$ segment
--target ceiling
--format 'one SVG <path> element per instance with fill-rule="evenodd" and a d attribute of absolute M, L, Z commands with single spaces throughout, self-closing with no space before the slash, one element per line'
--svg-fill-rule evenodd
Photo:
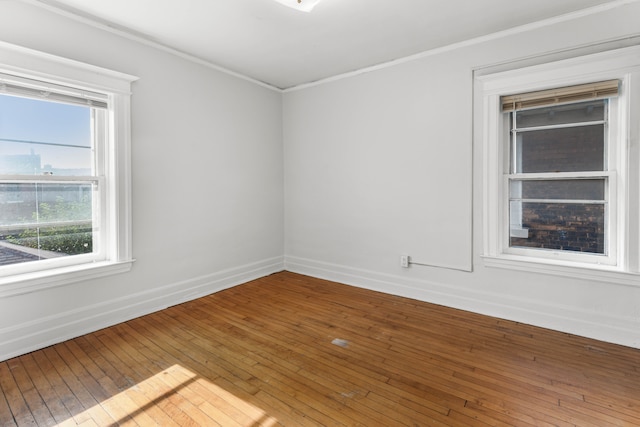
<path fill-rule="evenodd" d="M 294 10 L 270 0 L 32 0 L 30 2 L 77 16 L 156 43 L 277 88 L 285 89 L 370 67 L 390 61 L 532 23 L 574 13 L 586 13 L 631 2 L 636 0 L 385 0 L 323 0 L 309 13 Z"/>

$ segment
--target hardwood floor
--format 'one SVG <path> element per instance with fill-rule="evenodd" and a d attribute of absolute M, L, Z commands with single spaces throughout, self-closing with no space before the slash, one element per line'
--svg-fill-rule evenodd
<path fill-rule="evenodd" d="M 515 426 L 579 426 L 640 425 L 640 350 L 624 347 L 284 272 L 0 363 L 0 426 L 74 426 L 136 425 L 189 426 L 448 426 L 471 425 Z"/>

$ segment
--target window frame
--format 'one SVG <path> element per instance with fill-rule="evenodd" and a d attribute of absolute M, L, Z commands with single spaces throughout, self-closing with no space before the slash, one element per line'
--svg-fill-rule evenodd
<path fill-rule="evenodd" d="M 129 271 L 133 262 L 131 243 L 131 126 L 130 113 L 131 85 L 137 77 L 36 51 L 0 41 L 0 72 L 21 78 L 103 94 L 108 101 L 105 123 L 107 127 L 101 156 L 103 163 L 97 178 L 102 187 L 99 201 L 101 222 L 100 227 L 104 229 L 104 241 L 100 246 L 98 257 L 73 256 L 78 262 L 73 260 L 56 263 L 49 268 L 41 268 L 46 261 L 34 262 L 35 267 L 31 268 L 26 263 L 11 269 L 16 273 L 0 277 L 0 297 L 11 296 Z M 61 182 L 61 177 L 39 176 L 37 180 L 45 182 Z M 27 175 L 21 179 L 30 179 Z"/>
<path fill-rule="evenodd" d="M 510 118 L 516 111 L 503 113 L 501 120 L 507 123 L 509 137 L 505 141 L 504 149 L 506 166 L 503 175 L 502 188 L 505 218 L 508 218 L 510 229 L 504 231 L 502 245 L 504 253 L 533 258 L 552 259 L 560 259 L 565 261 L 590 264 L 611 265 L 617 265 L 618 241 L 618 215 L 619 203 L 617 194 L 624 189 L 618 188 L 619 166 L 627 162 L 624 158 L 618 159 L 624 150 L 618 146 L 623 142 L 619 137 L 619 129 L 620 124 L 618 120 L 611 120 L 612 117 L 618 118 L 618 96 L 614 98 L 607 98 L 607 116 L 605 120 L 605 158 L 606 168 L 601 171 L 551 172 L 526 173 L 514 171 L 513 158 L 514 143 L 512 139 L 514 130 L 510 122 Z M 606 253 L 602 254 L 545 249 L 541 249 L 511 246 L 510 239 L 511 235 L 510 186 L 512 181 L 540 180 L 544 181 L 590 179 L 602 178 L 606 180 L 604 203 L 606 207 L 604 220 Z M 585 101 L 579 101 L 574 103 L 567 103 L 566 105 L 578 104 Z M 557 202 L 550 199 L 550 203 Z"/>
<path fill-rule="evenodd" d="M 98 243 L 91 253 L 37 260 L 33 262 L 17 263 L 0 267 L 0 279 L 35 272 L 94 262 L 106 261 L 109 255 L 106 245 L 101 242 L 108 242 L 111 209 L 107 209 L 106 199 L 107 193 L 105 167 L 107 163 L 107 153 L 109 146 L 108 123 L 109 109 L 102 108 L 91 111 L 91 129 L 94 143 L 91 148 L 92 154 L 93 173 L 89 175 L 29 175 L 25 174 L 13 175 L 6 175 L 0 174 L 0 184 L 35 185 L 37 193 L 37 185 L 64 184 L 86 184 L 92 186 L 92 209 L 93 241 Z M 0 74 L 1 82 L 11 81 L 12 77 L 5 74 Z M 30 95 L 30 99 L 41 100 Z M 34 82 L 30 87 L 37 87 Z M 43 86 L 49 82 L 42 82 Z M 40 101 L 48 101 L 47 98 Z M 1 91 L 0 95 L 4 95 Z"/>
<path fill-rule="evenodd" d="M 639 227 L 629 220 L 638 217 L 640 198 L 637 169 L 640 164 L 637 154 L 639 127 L 637 123 L 640 100 L 640 46 L 629 47 L 504 71 L 477 70 L 475 74 L 476 104 L 476 120 L 481 123 L 482 153 L 482 258 L 485 266 L 542 272 L 571 277 L 582 277 L 587 270 L 590 277 L 636 285 L 638 280 L 631 276 L 639 273 L 640 246 Z M 598 262 L 592 254 L 557 253 L 569 251 L 550 251 L 541 255 L 539 250 L 510 250 L 509 245 L 508 176 L 510 172 L 508 160 L 509 132 L 508 114 L 501 112 L 500 96 L 596 82 L 611 79 L 620 79 L 622 89 L 608 118 L 618 124 L 608 143 L 609 155 L 615 159 L 613 165 L 609 161 L 611 182 L 609 187 L 614 189 L 614 194 L 609 194 L 616 206 L 610 212 L 609 228 L 613 225 L 610 250 L 612 255 Z"/>

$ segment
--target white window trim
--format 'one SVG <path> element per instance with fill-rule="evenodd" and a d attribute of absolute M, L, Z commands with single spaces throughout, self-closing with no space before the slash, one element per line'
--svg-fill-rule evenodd
<path fill-rule="evenodd" d="M 12 296 L 129 271 L 133 262 L 131 240 L 131 131 L 130 108 L 131 86 L 137 77 L 10 44 L 0 41 L 0 72 L 27 78 L 35 78 L 41 80 L 107 94 L 110 99 L 111 124 L 115 124 L 109 133 L 111 140 L 109 144 L 106 179 L 108 212 L 105 212 L 110 234 L 108 241 L 112 243 L 107 249 L 106 260 L 8 276 L 0 278 L 0 297 Z"/>
<path fill-rule="evenodd" d="M 637 276 L 640 272 L 640 235 L 637 221 L 640 211 L 640 188 L 637 170 L 640 163 L 637 153 L 640 128 L 638 121 L 640 109 L 640 46 L 625 48 L 506 71 L 492 73 L 488 71 L 476 73 L 475 79 L 476 95 L 482 104 L 477 104 L 482 110 L 476 117 L 481 120 L 482 134 L 482 168 L 483 172 L 482 193 L 482 236 L 483 240 L 482 255 L 483 263 L 487 266 L 539 272 L 569 277 L 602 280 L 629 285 L 640 286 Z M 508 220 L 504 207 L 504 174 L 506 170 L 503 114 L 500 110 L 500 95 L 530 92 L 548 88 L 568 86 L 609 79 L 621 79 L 624 90 L 617 100 L 618 119 L 627 134 L 619 135 L 622 152 L 618 156 L 617 172 L 618 176 L 617 197 L 623 202 L 615 217 L 617 231 L 616 236 L 626 236 L 626 239 L 617 239 L 615 251 L 617 257 L 615 265 L 604 265 L 573 261 L 523 255 L 507 250 L 504 222 Z M 627 157 L 624 152 L 636 153 Z"/>

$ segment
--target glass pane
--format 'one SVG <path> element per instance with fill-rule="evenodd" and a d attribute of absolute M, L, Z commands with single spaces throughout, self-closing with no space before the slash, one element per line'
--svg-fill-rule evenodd
<path fill-rule="evenodd" d="M 5 95 L 0 95 L 0 174 L 19 175 L 48 175 L 69 176 L 92 175 L 92 163 L 91 108 Z"/>
<path fill-rule="evenodd" d="M 510 197 L 513 199 L 554 199 L 577 200 L 605 200 L 605 178 L 600 179 L 585 179 L 563 180 L 512 180 L 510 187 Z"/>
<path fill-rule="evenodd" d="M 88 253 L 93 252 L 93 183 L 5 183 L 0 185 L 0 265 L 5 265 L 69 255 Z"/>
<path fill-rule="evenodd" d="M 555 203 L 534 203 L 518 202 L 512 204 L 510 216 L 520 216 L 511 220 L 512 224 L 517 223 L 521 218 L 521 227 L 525 230 L 524 234 L 511 232 L 510 247 L 520 247 L 605 254 L 605 204 L 585 204 L 573 203 L 569 204 Z"/>
<path fill-rule="evenodd" d="M 604 125 L 594 125 L 566 128 L 542 130 L 517 133 L 516 152 L 513 158 L 515 164 L 513 170 L 517 173 L 573 172 L 580 171 L 605 171 L 605 132 Z"/>
<path fill-rule="evenodd" d="M 516 114 L 516 125 L 518 129 L 530 127 L 546 126 L 563 124 L 599 121 L 605 121 L 607 100 L 598 100 L 579 103 L 518 111 Z"/>

